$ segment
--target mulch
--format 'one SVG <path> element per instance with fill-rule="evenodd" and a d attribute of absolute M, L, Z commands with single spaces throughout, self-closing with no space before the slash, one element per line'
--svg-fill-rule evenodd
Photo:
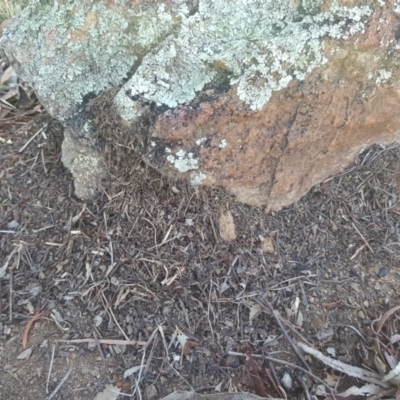
<path fill-rule="evenodd" d="M 69 368 L 54 373 L 57 379 L 48 381 L 47 373 L 53 357 L 54 369 L 65 359 L 73 366 L 75 353 L 91 367 L 94 357 L 110 369 L 101 369 L 78 395 L 90 399 L 107 384 L 116 384 L 133 398 L 161 398 L 179 389 L 208 393 L 245 391 L 277 397 L 308 398 L 335 375 L 328 367 L 298 349 L 295 343 L 301 340 L 343 362 L 376 370 L 376 334 L 373 323 L 383 314 L 399 304 L 399 268 L 400 248 L 399 231 L 400 149 L 398 145 L 372 147 L 363 152 L 349 170 L 314 187 L 307 196 L 281 212 L 268 215 L 260 209 L 239 203 L 235 198 L 219 188 L 192 188 L 185 182 L 165 177 L 143 163 L 141 153 L 153 115 L 146 116 L 139 128 L 124 127 L 112 111 L 111 92 L 95 100 L 92 105 L 100 138 L 104 143 L 109 173 L 95 199 L 84 203 L 74 196 L 72 176 L 61 164 L 62 125 L 50 118 L 37 103 L 29 110 L 14 110 L 0 121 L 0 330 L 1 390 L 9 390 L 16 376 L 33 383 L 19 386 L 18 398 L 30 398 L 31 385 L 37 385 L 40 396 L 55 390 Z M 388 344 L 399 329 L 399 321 L 394 313 L 379 333 L 384 348 L 395 361 L 398 357 L 397 342 Z M 53 397 L 63 399 L 78 398 L 77 383 L 83 367 L 76 366 L 72 374 Z M 22 340 L 25 332 L 27 344 L 40 358 L 22 365 L 15 357 L 23 351 Z M 221 214 L 233 218 L 234 235 L 230 241 L 222 240 Z M 362 386 L 361 380 L 340 374 L 335 383 L 338 393 L 353 385 Z M 42 362 L 45 372 L 36 379 L 36 366 Z M 26 331 L 27 323 L 42 312 L 41 318 Z M 124 372 L 134 366 L 139 368 L 124 380 Z M 34 341 L 41 327 L 47 328 Z M 50 344 L 41 348 L 44 339 Z"/>

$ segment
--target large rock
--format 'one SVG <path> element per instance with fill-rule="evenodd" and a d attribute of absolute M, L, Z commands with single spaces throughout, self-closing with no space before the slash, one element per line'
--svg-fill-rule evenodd
<path fill-rule="evenodd" d="M 246 0 L 130 0 L 63 1 L 33 0 L 26 10 L 9 25 L 0 41 L 4 53 L 24 78 L 35 86 L 39 97 L 50 113 L 64 122 L 66 129 L 63 159 L 74 175 L 77 193 L 82 198 L 91 197 L 105 171 L 101 149 L 86 106 L 88 100 L 108 87 L 124 84 L 114 100 L 120 114 L 128 123 L 136 124 L 151 105 L 155 106 L 157 117 L 145 155 L 149 163 L 165 173 L 186 177 L 195 185 L 221 185 L 247 203 L 266 206 L 266 210 L 277 210 L 299 199 L 315 184 L 341 171 L 352 163 L 359 152 L 372 144 L 398 141 L 400 129 L 400 92 L 399 73 L 400 1 L 346 0 Z"/>

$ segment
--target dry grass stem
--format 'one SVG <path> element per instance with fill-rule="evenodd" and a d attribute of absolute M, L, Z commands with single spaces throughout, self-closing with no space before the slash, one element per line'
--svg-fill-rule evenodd
<path fill-rule="evenodd" d="M 118 339 L 97 339 L 97 342 L 101 344 L 116 345 L 124 345 L 143 346 L 147 346 L 147 342 L 143 341 L 122 340 Z M 70 344 L 77 343 L 75 344 L 86 343 L 96 343 L 96 340 L 91 338 L 87 338 L 83 339 L 75 339 L 67 340 L 57 339 L 57 342 L 68 343 L 72 343 Z"/>

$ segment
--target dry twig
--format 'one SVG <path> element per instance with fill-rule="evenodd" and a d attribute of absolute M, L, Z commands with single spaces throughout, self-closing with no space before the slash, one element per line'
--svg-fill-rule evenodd
<path fill-rule="evenodd" d="M 58 339 L 57 342 L 70 343 L 77 343 L 75 344 L 84 343 L 95 343 L 97 342 L 101 344 L 118 345 L 130 345 L 147 346 L 148 342 L 140 341 L 123 340 L 113 339 L 97 339 L 87 338 L 83 339 L 78 339 L 66 340 Z"/>
<path fill-rule="evenodd" d="M 48 394 L 48 390 L 51 374 L 53 366 L 55 351 L 55 347 L 53 344 L 52 349 L 52 353 L 50 363 L 49 369 L 47 377 L 46 386 L 46 394 Z"/>
<path fill-rule="evenodd" d="M 293 341 L 284 327 L 279 317 L 276 312 L 273 308 L 271 303 L 267 301 L 265 302 L 269 310 L 272 314 L 286 338 L 290 344 L 301 361 L 308 371 L 311 371 L 311 369 Z M 256 298 L 255 301 L 263 308 L 265 308 L 265 303 L 260 300 Z"/>
<path fill-rule="evenodd" d="M 68 378 L 71 373 L 73 369 L 73 366 L 71 366 L 67 372 L 64 377 L 60 382 L 55 389 L 51 394 L 51 395 L 46 398 L 46 400 L 50 400 L 54 397 L 64 384 Z"/>
<path fill-rule="evenodd" d="M 295 364 L 282 360 L 271 357 L 270 356 L 260 355 L 253 354 L 252 356 L 255 358 L 259 358 L 274 362 L 278 364 L 284 365 L 298 370 L 306 374 L 316 381 L 317 382 L 321 384 L 328 389 L 331 394 L 334 395 L 333 389 L 328 385 L 327 386 L 326 382 L 315 375 L 311 372 Z M 229 351 L 228 354 L 233 356 L 237 356 L 246 357 L 246 354 L 242 353 L 235 352 Z"/>

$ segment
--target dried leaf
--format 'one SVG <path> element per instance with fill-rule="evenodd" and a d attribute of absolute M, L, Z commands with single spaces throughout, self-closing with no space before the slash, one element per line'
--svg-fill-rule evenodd
<path fill-rule="evenodd" d="M 335 357 L 336 357 L 336 352 L 335 348 L 331 347 L 328 347 L 326 350 L 326 351 L 330 356 Z"/>
<path fill-rule="evenodd" d="M 190 349 L 199 347 L 199 343 L 193 340 L 187 340 L 183 348 L 182 353 L 183 355 L 187 355 Z"/>
<path fill-rule="evenodd" d="M 324 304 L 324 306 L 327 310 L 331 310 L 336 308 L 340 308 L 342 305 L 342 301 L 335 301 L 337 302 L 328 303 Z"/>
<path fill-rule="evenodd" d="M 5 20 L 1 22 L 0 27 L 0 36 L 3 32 L 5 28 L 6 29 L 8 25 L 9 21 L 10 20 Z"/>
<path fill-rule="evenodd" d="M 242 383 L 253 388 L 256 394 L 261 397 L 267 397 L 267 394 L 264 388 L 264 385 L 260 375 L 260 371 L 261 369 L 257 361 L 253 358 L 251 354 L 247 354 L 246 359 L 243 378 Z"/>
<path fill-rule="evenodd" d="M 304 320 L 303 315 L 301 311 L 299 311 L 296 319 L 296 325 L 301 328 L 303 326 L 303 322 Z"/>
<path fill-rule="evenodd" d="M 17 356 L 17 359 L 21 360 L 25 359 L 29 359 L 31 355 L 33 350 L 30 348 L 29 348 L 25 350 Z"/>
<path fill-rule="evenodd" d="M 400 341 L 400 334 L 395 334 L 391 336 L 390 341 L 392 344 L 397 342 Z"/>
<path fill-rule="evenodd" d="M 254 394 L 246 393 L 221 393 L 210 395 L 202 395 L 198 393 L 194 392 L 176 391 L 165 397 L 160 400 L 259 400 L 262 398 Z M 269 400 L 283 400 L 279 399 L 269 398 Z"/>
<path fill-rule="evenodd" d="M 339 394 L 335 394 L 335 397 L 328 395 L 324 400 L 364 400 L 370 396 L 377 395 L 385 393 L 387 389 L 385 389 L 377 385 L 372 384 L 368 384 L 361 387 L 353 386 L 348 389 L 344 392 Z"/>
<path fill-rule="evenodd" d="M 363 380 L 367 382 L 377 384 L 383 387 L 388 388 L 391 386 L 382 379 L 380 374 L 347 364 L 324 355 L 324 354 L 317 350 L 303 343 L 299 342 L 297 344 L 301 349 L 307 353 L 312 355 L 326 365 L 336 370 L 349 376 Z"/>
<path fill-rule="evenodd" d="M 128 378 L 129 377 L 133 374 L 140 371 L 143 367 L 144 369 L 144 365 L 138 365 L 140 366 L 135 366 L 130 368 L 126 370 L 125 371 L 123 377 L 124 375 L 124 379 Z"/>
<path fill-rule="evenodd" d="M 7 102 L 11 99 L 15 97 L 18 98 L 19 93 L 17 89 L 18 88 L 11 88 L 13 89 L 9 89 L 5 94 L 1 96 L 1 99 Z"/>
<path fill-rule="evenodd" d="M 392 384 L 397 386 L 400 385 L 400 362 L 397 366 L 386 375 L 382 378 L 383 383 L 384 382 L 388 382 Z"/>
<path fill-rule="evenodd" d="M 186 343 L 188 339 L 188 337 L 181 331 L 180 330 L 177 336 L 177 339 L 181 347 L 182 350 L 182 352 L 185 347 Z"/>
<path fill-rule="evenodd" d="M 332 396 L 328 396 L 324 399 L 327 400 L 365 400 L 366 398 L 365 396 L 361 395 L 341 395 L 336 394 L 335 397 Z"/>
<path fill-rule="evenodd" d="M 266 373 L 274 388 L 276 392 L 281 394 L 285 400 L 286 398 L 287 400 L 287 396 L 285 391 L 281 385 L 281 382 L 277 376 L 271 372 L 271 369 L 265 368 L 265 373 Z"/>
<path fill-rule="evenodd" d="M 225 291 L 231 287 L 225 282 L 222 282 L 219 287 L 220 296 L 224 291 Z"/>
<path fill-rule="evenodd" d="M 111 384 L 108 384 L 102 392 L 98 393 L 94 399 L 95 400 L 116 400 L 119 396 L 121 389 L 122 388 L 118 388 Z"/>
<path fill-rule="evenodd" d="M 290 311 L 291 311 L 291 315 L 296 315 L 298 312 L 299 307 L 300 303 L 300 299 L 297 295 L 295 299 L 292 303 Z"/>
<path fill-rule="evenodd" d="M 321 331 L 317 332 L 316 334 L 316 338 L 321 341 L 323 341 L 330 340 L 334 335 L 334 331 L 331 329 L 327 329 L 329 330 Z"/>
<path fill-rule="evenodd" d="M 258 315 L 262 312 L 262 307 L 258 304 L 252 304 L 254 305 L 250 305 L 250 309 L 249 320 L 250 322 Z"/>
<path fill-rule="evenodd" d="M 285 373 L 281 379 L 281 381 L 284 387 L 289 390 L 292 388 L 293 382 L 291 375 L 287 372 L 285 372 Z"/>
<path fill-rule="evenodd" d="M 34 102 L 27 91 L 20 85 L 18 87 L 18 95 L 19 99 L 17 105 L 18 108 L 21 109 L 30 109 Z"/>
<path fill-rule="evenodd" d="M 379 356 L 380 355 L 375 354 L 374 359 L 374 364 L 376 368 L 381 374 L 385 374 L 387 371 L 387 367 L 385 363 L 383 361 Z"/>
<path fill-rule="evenodd" d="M 340 378 L 341 377 L 337 375 L 332 373 L 326 372 L 326 376 L 324 379 L 324 380 L 327 384 L 327 385 L 331 387 L 335 387 Z"/>
<path fill-rule="evenodd" d="M 366 384 L 365 386 L 359 387 L 353 386 L 346 390 L 342 395 L 359 395 L 368 396 L 381 393 L 385 390 L 380 387 L 380 386 L 372 384 Z"/>
<path fill-rule="evenodd" d="M 381 354 L 380 345 L 379 335 L 382 328 L 384 324 L 391 315 L 400 310 L 400 305 L 395 307 L 394 307 L 383 314 L 382 316 L 377 322 L 375 330 L 376 337 L 375 338 L 375 350 L 377 354 Z"/>
<path fill-rule="evenodd" d="M 394 369 L 397 365 L 399 362 L 398 358 L 395 356 L 391 354 L 386 350 L 385 349 L 384 354 L 383 354 L 387 364 L 388 365 L 390 369 Z"/>
<path fill-rule="evenodd" d="M 100 315 L 98 315 L 93 318 L 93 324 L 95 327 L 99 327 L 102 323 L 103 321 L 103 317 Z"/>
<path fill-rule="evenodd" d="M 13 68 L 10 66 L 4 71 L 0 79 L 0 86 L 4 86 L 8 82 L 10 86 L 15 86 L 17 81 L 17 75 Z"/>

